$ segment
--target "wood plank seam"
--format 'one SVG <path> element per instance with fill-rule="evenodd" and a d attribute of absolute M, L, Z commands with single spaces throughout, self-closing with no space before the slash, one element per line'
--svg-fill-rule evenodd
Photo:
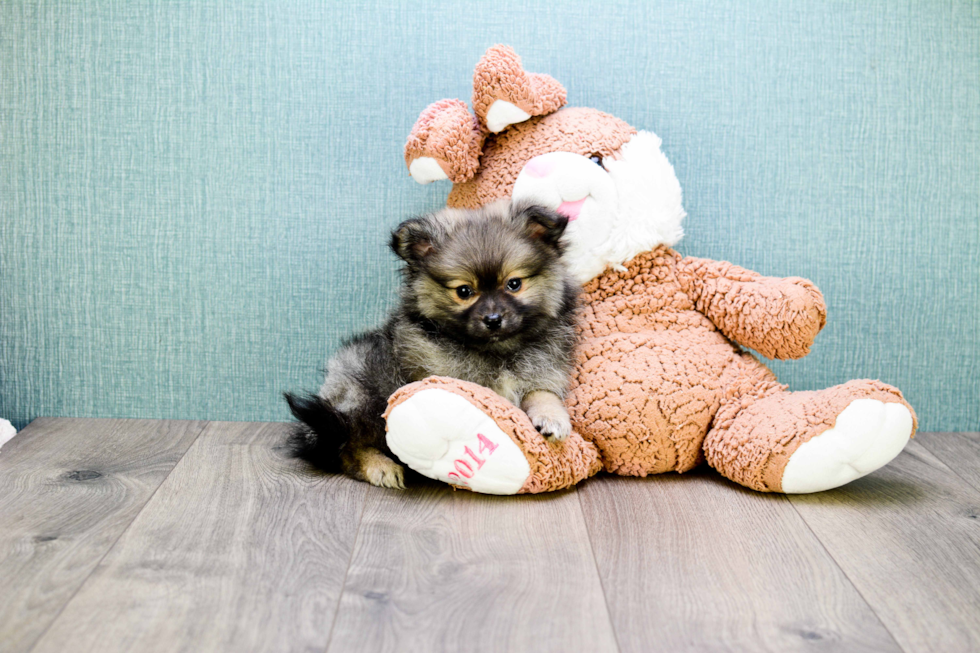
<path fill-rule="evenodd" d="M 323 651 L 325 653 L 329 650 L 337 620 L 340 612 L 340 605 L 343 598 L 352 561 L 358 545 L 361 533 L 361 528 L 368 498 L 368 492 L 364 492 L 354 540 L 349 554 L 348 561 L 338 596 L 335 610 L 326 642 Z"/>
<path fill-rule="evenodd" d="M 940 459 L 938 454 L 933 450 L 923 443 L 922 447 L 942 462 L 947 468 L 950 474 L 954 476 L 963 482 L 970 487 L 976 489 L 971 481 L 962 475 L 954 469 L 950 468 L 945 462 Z M 980 492 L 980 490 L 976 491 Z"/>
<path fill-rule="evenodd" d="M 961 474 L 958 470 L 954 469 L 947 464 L 941 455 L 942 451 L 929 445 L 930 442 L 935 442 L 934 436 L 925 438 L 920 438 L 918 441 L 921 446 L 938 459 L 956 476 L 968 485 L 980 492 L 980 488 L 977 488 L 972 479 L 967 478 Z M 966 432 L 949 432 L 954 434 L 968 436 L 973 432 L 968 431 Z M 929 432 L 921 435 L 933 436 L 939 435 L 945 432 Z"/>
<path fill-rule="evenodd" d="M 598 564 L 596 557 L 591 525 L 585 513 L 580 494 L 576 487 L 574 491 L 581 515 L 586 528 L 586 533 L 589 540 L 590 548 L 592 555 L 594 569 L 602 592 L 607 615 L 610 625 L 617 651 L 623 651 L 619 641 L 619 635 L 612 618 L 612 614 L 606 588 Z"/>
<path fill-rule="evenodd" d="M 322 651 L 329 634 L 328 610 L 333 609 L 357 529 L 361 501 L 368 485 L 340 475 L 314 474 L 281 447 L 288 424 L 211 422 L 85 585 L 35 647 L 33 653 L 71 650 L 127 653 L 131 651 Z M 190 431 L 182 438 L 185 446 L 196 433 Z"/>
<path fill-rule="evenodd" d="M 432 482 L 415 485 L 403 494 L 371 487 L 328 651 L 552 650 L 618 651 L 595 570 L 585 528 L 570 492 L 513 497 L 495 497 L 459 491 Z"/>
<path fill-rule="evenodd" d="M 632 479 L 610 476 L 594 479 L 579 489 L 596 556 L 606 586 L 616 589 L 606 593 L 622 651 L 675 650 L 679 651 L 738 650 L 811 651 L 819 649 L 903 652 L 889 632 L 832 558 L 826 555 L 825 546 L 800 524 L 802 518 L 778 495 L 756 493 L 734 485 L 704 466 L 688 474 Z"/>
<path fill-rule="evenodd" d="M 115 547 L 124 534 L 128 531 L 139 515 L 152 500 L 180 462 L 194 446 L 210 422 L 203 422 L 199 431 L 189 445 L 154 489 L 142 506 L 133 516 L 129 523 L 119 534 L 105 551 L 82 582 L 78 586 L 72 594 L 61 606 L 48 625 L 35 639 L 27 650 L 33 651 L 51 628 L 57 621 L 66 608 L 75 598 L 108 555 Z"/>
<path fill-rule="evenodd" d="M 841 489 L 842 498 L 838 503 L 853 502 L 854 497 L 876 492 L 888 493 L 889 483 L 901 482 L 911 475 L 915 478 L 914 489 L 923 486 L 919 497 L 905 489 L 903 498 L 930 502 L 929 511 L 895 500 L 903 497 L 891 496 L 892 510 L 875 514 L 873 501 L 868 501 L 870 516 L 876 516 L 878 529 L 868 524 L 862 515 L 851 515 L 851 519 L 858 522 L 865 541 L 864 547 L 856 550 L 863 553 L 868 547 L 868 533 L 874 533 L 874 544 L 884 543 L 891 551 L 874 559 L 889 560 L 889 555 L 923 547 L 922 555 L 916 555 L 915 567 L 908 571 L 900 571 L 904 583 L 924 581 L 933 585 L 921 588 L 914 597 L 922 597 L 918 606 L 905 602 L 896 604 L 894 588 L 884 587 L 894 578 L 881 572 L 893 572 L 880 566 L 869 569 L 862 568 L 860 560 L 847 558 L 855 549 L 849 540 L 833 540 L 840 532 L 836 524 L 821 516 L 803 494 L 790 499 L 813 532 L 821 530 L 830 543 L 824 547 L 838 552 L 831 556 L 841 568 L 852 567 L 855 574 L 852 585 L 865 584 L 869 593 L 867 600 L 874 600 L 880 607 L 876 614 L 884 612 L 892 627 L 886 629 L 897 641 L 904 642 L 903 650 L 978 650 L 976 644 L 980 639 L 975 613 L 956 612 L 963 607 L 977 605 L 977 552 L 972 525 L 959 530 L 960 539 L 956 538 L 955 520 L 963 517 L 962 508 L 971 511 L 967 518 L 974 519 L 973 507 L 980 498 L 980 491 L 951 471 L 951 467 L 919 442 L 912 441 L 898 458 L 879 472 L 880 478 L 866 477 L 870 490 L 859 482 Z M 948 536 L 938 549 L 932 537 L 914 538 L 923 531 L 921 519 L 933 522 L 931 530 L 940 538 Z M 937 576 L 943 569 L 941 564 L 952 556 L 955 569 L 947 569 L 945 584 Z M 947 641 L 943 647 L 936 642 L 939 637 L 955 638 L 964 635 L 970 640 Z M 878 532 L 881 523 L 889 524 L 894 520 L 894 529 Z M 973 580 L 958 586 L 949 579 L 961 580 L 973 575 Z M 923 619 L 911 619 L 910 614 L 917 606 Z M 959 595 L 952 604 L 943 601 L 951 595 Z M 933 613 L 938 605 L 945 605 L 946 611 Z M 906 508 L 905 515 L 896 513 L 894 507 Z M 931 553 L 946 547 L 946 551 L 929 558 Z M 935 623 L 943 624 L 939 630 L 928 630 Z M 966 548 L 962 538 L 965 531 L 968 539 Z M 908 577 L 917 571 L 920 578 Z M 851 503 L 863 509 L 864 503 Z"/>
<path fill-rule="evenodd" d="M 797 508 L 797 506 L 784 495 L 782 499 L 791 505 L 801 521 L 809 532 L 841 572 L 843 576 L 879 622 L 884 630 L 889 634 L 898 649 L 904 651 L 908 651 L 900 643 L 895 635 L 873 605 L 850 577 L 837 559 L 828 548 L 824 542 L 817 534 Z"/>

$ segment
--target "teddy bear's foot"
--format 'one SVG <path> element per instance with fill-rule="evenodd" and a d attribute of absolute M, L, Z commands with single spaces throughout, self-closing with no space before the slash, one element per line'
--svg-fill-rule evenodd
<path fill-rule="evenodd" d="M 482 411 L 461 396 L 439 388 L 423 389 L 392 409 L 387 416 L 387 443 L 392 452 L 406 465 L 427 477 L 483 493 L 506 495 L 518 493 L 530 474 L 530 466 L 520 448 Z"/>
<path fill-rule="evenodd" d="M 771 374 L 756 379 L 745 373 L 741 384 L 733 383 L 730 396 L 715 416 L 715 422 L 704 441 L 703 448 L 708 463 L 728 478 L 749 488 L 765 492 L 810 493 L 837 487 L 874 471 L 896 457 L 916 429 L 915 414 L 898 389 L 875 380 L 855 380 L 819 391 L 787 392 L 784 386 L 773 385 Z"/>
<path fill-rule="evenodd" d="M 913 417 L 908 408 L 902 403 L 885 403 L 872 399 L 856 399 L 838 415 L 834 426 L 804 443 L 790 456 L 783 473 L 782 492 L 791 494 L 812 493 L 839 487 L 879 469 L 896 457 L 910 439 L 913 428 Z"/>
<path fill-rule="evenodd" d="M 428 477 L 478 492 L 490 494 L 536 493 L 566 488 L 596 473 L 601 467 L 597 449 L 574 431 L 562 442 L 547 439 L 538 432 L 524 412 L 495 393 L 479 385 L 441 377 L 432 377 L 400 389 L 390 398 L 385 417 L 387 421 L 387 442 L 390 449 L 405 465 Z"/>
<path fill-rule="evenodd" d="M 16 431 L 11 423 L 4 419 L 0 418 L 0 447 L 10 440 L 16 435 Z"/>
<path fill-rule="evenodd" d="M 422 184 L 448 179 L 455 183 L 465 182 L 474 175 L 479 164 L 479 158 L 485 135 L 475 117 L 471 115 L 462 101 L 446 99 L 429 105 L 418 118 L 405 145 L 405 161 L 414 180 Z"/>
<path fill-rule="evenodd" d="M 531 117 L 552 113 L 566 103 L 566 91 L 556 80 L 545 74 L 529 73 L 524 70 L 520 58 L 511 47 L 500 45 L 490 47 L 475 68 L 473 104 L 476 115 L 486 126 L 490 132 L 498 133 L 510 125 L 525 121 Z"/>

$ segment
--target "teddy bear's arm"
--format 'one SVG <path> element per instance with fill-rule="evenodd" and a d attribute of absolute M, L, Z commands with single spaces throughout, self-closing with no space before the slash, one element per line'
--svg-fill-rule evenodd
<path fill-rule="evenodd" d="M 811 281 L 797 277 L 780 278 L 763 276 L 727 262 L 689 257 L 678 261 L 678 276 L 684 290 L 694 303 L 697 309 L 711 320 L 723 334 L 740 344 L 753 349 L 768 358 L 785 359 L 801 358 L 808 353 L 816 335 L 826 323 L 826 307 L 822 294 Z"/>

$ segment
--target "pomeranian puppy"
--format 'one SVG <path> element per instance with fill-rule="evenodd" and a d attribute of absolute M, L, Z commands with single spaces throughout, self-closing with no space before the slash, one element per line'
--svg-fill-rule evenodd
<path fill-rule="evenodd" d="M 405 262 L 400 304 L 382 327 L 347 340 L 327 365 L 325 381 L 317 394 L 284 396 L 299 422 L 290 437 L 292 453 L 327 471 L 338 471 L 378 486 L 404 489 L 404 471 L 386 446 L 384 414 L 389 396 L 402 385 L 438 374 L 486 386 L 525 411 L 542 436 L 563 440 L 572 430 L 563 401 L 569 381 L 575 337 L 574 313 L 579 287 L 563 266 L 561 238 L 568 218 L 543 207 L 502 200 L 476 210 L 447 209 L 403 222 L 392 234 L 390 248 Z"/>

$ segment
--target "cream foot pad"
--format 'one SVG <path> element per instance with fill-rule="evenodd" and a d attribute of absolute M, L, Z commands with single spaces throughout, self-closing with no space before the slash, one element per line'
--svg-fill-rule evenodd
<path fill-rule="evenodd" d="M 913 426 L 912 415 L 905 405 L 898 403 L 885 403 L 872 399 L 857 399 L 849 404 L 838 416 L 834 426 L 804 443 L 792 454 L 783 472 L 782 491 L 789 494 L 813 493 L 838 487 L 879 469 L 897 456 L 911 437 Z"/>
<path fill-rule="evenodd" d="M 405 464 L 425 476 L 483 493 L 503 495 L 517 494 L 530 475 L 530 467 L 522 451 L 489 417 L 464 398 L 446 390 L 427 389 L 419 392 L 390 411 L 387 420 L 388 431 L 387 440 L 390 449 Z"/>
<path fill-rule="evenodd" d="M 601 467 L 596 448 L 575 432 L 562 442 L 549 441 L 536 431 L 525 413 L 488 389 L 474 384 L 441 377 L 432 377 L 400 389 L 389 398 L 387 414 L 387 446 L 404 464 L 425 476 L 476 492 L 502 495 L 543 492 L 567 488 L 596 473 Z"/>

